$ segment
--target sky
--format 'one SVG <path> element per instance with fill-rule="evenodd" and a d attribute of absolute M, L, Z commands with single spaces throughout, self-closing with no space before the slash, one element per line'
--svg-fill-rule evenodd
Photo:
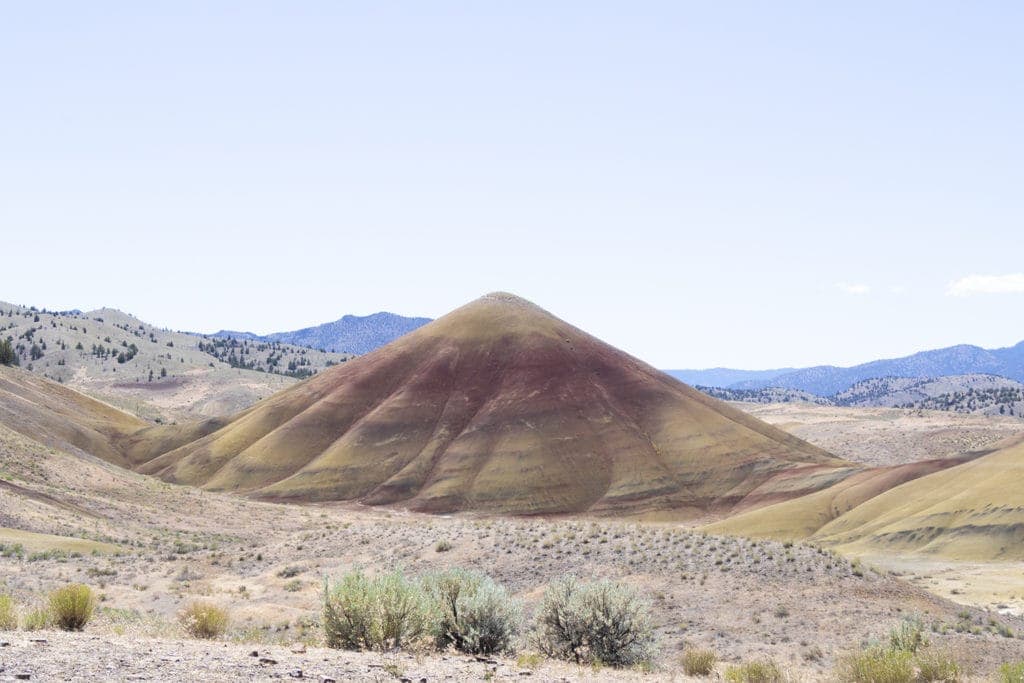
<path fill-rule="evenodd" d="M 1024 83 L 1024 4 L 1008 2 L 274 2 L 176 2 L 4 3 L 0 17 L 0 300 L 55 309 L 114 307 L 173 329 L 279 331 L 382 310 L 435 317 L 492 290 L 512 291 L 659 368 L 845 365 L 959 343 L 998 347 L 1024 340 Z"/>

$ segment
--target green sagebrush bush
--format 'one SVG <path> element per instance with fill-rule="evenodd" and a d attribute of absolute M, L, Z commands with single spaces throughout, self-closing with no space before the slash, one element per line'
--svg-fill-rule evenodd
<path fill-rule="evenodd" d="M 647 615 L 648 606 L 629 588 L 610 581 L 583 583 L 569 577 L 554 582 L 545 593 L 538 615 L 538 630 L 535 637 L 537 647 L 548 656 L 584 663 L 599 663 L 612 666 L 628 666 L 650 662 L 654 653 L 654 633 Z"/>
<path fill-rule="evenodd" d="M 420 582 L 406 577 L 398 570 L 372 578 L 367 577 L 360 569 L 345 574 L 333 587 L 325 584 L 323 604 L 323 626 L 328 647 L 355 650 L 388 650 L 405 647 L 418 640 L 427 633 L 430 622 L 430 603 Z"/>
<path fill-rule="evenodd" d="M 433 632 L 436 646 L 441 649 L 451 646 L 461 651 L 473 654 L 509 653 L 514 651 L 514 641 L 521 628 L 521 607 L 504 588 L 482 573 L 453 568 L 448 570 L 427 575 L 422 582 L 432 604 Z"/>

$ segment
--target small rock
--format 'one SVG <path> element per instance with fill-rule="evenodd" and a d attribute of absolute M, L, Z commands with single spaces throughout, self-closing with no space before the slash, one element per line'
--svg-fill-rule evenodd
<path fill-rule="evenodd" d="M 47 644 L 48 640 L 44 638 L 34 638 L 29 640 L 29 642 L 36 644 Z"/>
<path fill-rule="evenodd" d="M 291 649 L 291 652 L 298 654 L 304 653 L 307 651 L 304 643 L 299 642 L 294 644 Z"/>
<path fill-rule="evenodd" d="M 301 669 L 291 670 L 288 675 L 292 678 L 300 679 L 303 678 L 303 672 Z"/>
<path fill-rule="evenodd" d="M 254 650 L 250 652 L 249 656 L 252 657 L 259 657 L 259 652 L 256 650 Z"/>
<path fill-rule="evenodd" d="M 25 673 L 18 673 L 20 674 L 15 674 L 14 678 L 17 680 L 30 680 L 31 678 L 31 674 Z"/>
<path fill-rule="evenodd" d="M 321 676 L 319 680 L 320 680 L 320 683 L 337 683 L 336 679 L 324 676 Z"/>
<path fill-rule="evenodd" d="M 272 658 L 266 657 L 259 658 L 259 663 L 263 665 L 276 665 L 278 662 Z"/>

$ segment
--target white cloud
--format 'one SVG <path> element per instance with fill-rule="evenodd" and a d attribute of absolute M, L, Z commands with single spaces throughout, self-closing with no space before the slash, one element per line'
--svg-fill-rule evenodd
<path fill-rule="evenodd" d="M 968 296 L 976 294 L 1007 293 L 1024 293 L 1024 273 L 1013 273 L 1002 275 L 970 275 L 948 283 L 946 294 L 953 296 Z"/>
<path fill-rule="evenodd" d="M 839 283 L 835 286 L 840 290 L 849 294 L 860 295 L 870 293 L 871 289 L 868 285 L 862 284 L 857 284 Z"/>

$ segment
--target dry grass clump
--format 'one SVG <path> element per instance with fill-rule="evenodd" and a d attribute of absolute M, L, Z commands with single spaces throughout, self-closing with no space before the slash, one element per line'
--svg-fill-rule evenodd
<path fill-rule="evenodd" d="M 762 660 L 760 661 L 750 662 L 729 668 L 724 679 L 730 683 L 785 683 L 786 678 L 780 667 L 774 662 L 770 660 Z"/>
<path fill-rule="evenodd" d="M 999 683 L 1024 683 L 1024 661 L 1020 662 L 1003 664 L 999 670 Z"/>
<path fill-rule="evenodd" d="M 511 653 L 514 649 L 514 639 L 521 630 L 521 606 L 509 596 L 507 590 L 484 574 L 454 568 L 425 577 L 423 584 L 432 601 L 435 615 L 433 628 L 436 646 L 441 649 L 451 646 L 458 650 L 472 654 Z"/>
<path fill-rule="evenodd" d="M 10 595 L 0 594 L 0 631 L 12 631 L 17 629 L 18 623 L 17 609 L 13 599 Z"/>
<path fill-rule="evenodd" d="M 718 660 L 717 654 L 713 650 L 688 648 L 684 652 L 682 659 L 683 672 L 690 676 L 707 676 L 711 675 Z"/>
<path fill-rule="evenodd" d="M 49 596 L 49 612 L 54 624 L 64 631 L 81 631 L 92 618 L 95 607 L 95 598 L 91 589 L 83 584 L 71 584 L 52 591 Z"/>
<path fill-rule="evenodd" d="M 219 638 L 227 629 L 229 622 L 229 617 L 227 611 L 209 602 L 195 601 L 186 606 L 178 615 L 179 623 L 186 632 L 194 638 L 207 639 Z"/>
<path fill-rule="evenodd" d="M 45 629 L 50 625 L 52 620 L 49 609 L 45 607 L 37 607 L 24 614 L 22 620 L 22 628 L 26 631 L 35 631 Z"/>
<path fill-rule="evenodd" d="M 581 663 L 596 663 L 614 666 L 629 666 L 649 663 L 654 655 L 654 633 L 648 618 L 649 606 L 640 600 L 634 591 L 617 583 L 606 581 L 583 583 L 569 577 L 555 582 L 547 589 L 539 610 L 538 629 L 535 639 L 538 648 L 549 656 Z"/>
<path fill-rule="evenodd" d="M 956 659 L 947 652 L 938 649 L 928 648 L 918 653 L 915 660 L 918 671 L 918 680 L 937 683 L 956 683 L 962 680 L 965 674 L 963 668 Z"/>
<path fill-rule="evenodd" d="M 909 652 L 880 648 L 871 648 L 842 658 L 839 663 L 836 673 L 837 680 L 841 683 L 911 683 L 914 679 L 914 668 L 913 655 Z"/>
<path fill-rule="evenodd" d="M 836 673 L 839 683 L 909 683 L 913 681 L 956 683 L 965 676 L 961 665 L 948 652 L 930 647 L 924 635 L 924 622 L 917 618 L 907 618 L 897 627 L 891 631 L 888 648 L 877 646 L 852 654 L 840 660 Z"/>

